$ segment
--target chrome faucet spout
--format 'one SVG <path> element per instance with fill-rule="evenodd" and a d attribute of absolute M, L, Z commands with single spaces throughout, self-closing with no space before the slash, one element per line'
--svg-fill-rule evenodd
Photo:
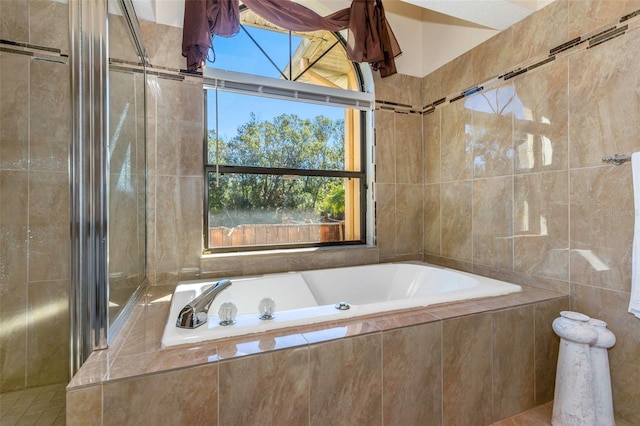
<path fill-rule="evenodd" d="M 223 291 L 233 284 L 229 279 L 224 279 L 210 287 L 184 307 L 179 314 L 176 323 L 176 327 L 193 329 L 200 326 L 208 321 L 208 311 L 215 298 Z"/>

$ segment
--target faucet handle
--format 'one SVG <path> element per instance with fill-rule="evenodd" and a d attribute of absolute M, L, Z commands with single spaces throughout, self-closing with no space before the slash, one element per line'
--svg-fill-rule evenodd
<path fill-rule="evenodd" d="M 208 322 L 208 318 L 206 312 L 197 312 L 195 308 L 188 304 L 181 311 L 178 316 L 176 323 L 176 327 L 183 328 L 194 329 Z"/>
<path fill-rule="evenodd" d="M 208 311 L 215 298 L 223 291 L 233 284 L 229 279 L 222 279 L 214 285 L 207 288 L 199 295 L 192 300 L 186 305 L 182 309 L 179 314 L 175 325 L 180 328 L 187 328 L 194 329 L 208 322 Z"/>
<path fill-rule="evenodd" d="M 235 318 L 238 310 L 235 304 L 231 302 L 226 302 L 221 305 L 219 309 L 218 314 L 220 320 L 219 325 L 226 326 L 235 324 L 236 322 Z"/>
<path fill-rule="evenodd" d="M 274 314 L 276 306 L 275 302 L 272 298 L 266 297 L 260 301 L 258 308 L 260 314 L 259 319 L 264 320 L 270 320 L 276 317 Z"/>

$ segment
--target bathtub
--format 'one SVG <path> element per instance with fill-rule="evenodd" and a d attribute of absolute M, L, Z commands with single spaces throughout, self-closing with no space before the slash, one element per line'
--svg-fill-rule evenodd
<path fill-rule="evenodd" d="M 435 304 L 502 295 L 522 291 L 520 286 L 480 276 L 444 268 L 421 264 L 392 263 L 273 274 L 260 276 L 231 278 L 233 284 L 219 295 L 210 307 L 208 323 L 194 329 L 176 328 L 176 320 L 181 309 L 216 281 L 192 281 L 179 284 L 172 297 L 170 311 L 162 338 L 162 347 L 193 343 L 272 330 L 281 328 L 306 325 L 392 311 L 422 307 Z M 232 301 L 239 308 L 235 325 L 221 326 L 218 314 L 221 303 Z M 258 305 L 264 297 L 272 298 L 276 305 L 275 318 L 268 320 L 259 320 Z M 335 305 L 345 301 L 350 309 L 338 310 Z"/>

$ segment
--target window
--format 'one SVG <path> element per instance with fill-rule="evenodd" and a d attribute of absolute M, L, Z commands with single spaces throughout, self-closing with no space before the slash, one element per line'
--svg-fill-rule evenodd
<path fill-rule="evenodd" d="M 340 37 L 330 32 L 294 33 L 277 28 L 246 9 L 241 12 L 241 30 L 235 37 L 214 39 L 215 55 L 205 69 L 205 116 L 207 133 L 205 139 L 205 250 L 210 253 L 217 252 L 351 244 L 363 244 L 366 238 L 366 128 L 373 104 L 373 95 L 363 92 L 358 68 L 347 59 Z"/>

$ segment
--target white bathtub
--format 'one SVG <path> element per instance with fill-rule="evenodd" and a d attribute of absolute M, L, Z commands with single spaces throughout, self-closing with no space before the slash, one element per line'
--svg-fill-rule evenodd
<path fill-rule="evenodd" d="M 176 320 L 181 309 L 216 281 L 194 281 L 179 284 L 174 293 L 162 340 L 163 347 L 198 342 L 295 326 L 305 325 L 390 311 L 421 307 L 435 304 L 476 298 L 498 296 L 521 291 L 520 286 L 484 277 L 444 268 L 417 264 L 382 264 L 266 275 L 251 277 L 231 278 L 232 286 L 220 293 L 210 308 L 208 324 L 194 329 L 176 328 Z M 219 326 L 218 312 L 220 305 L 228 301 L 233 302 L 239 308 L 235 325 Z M 273 298 L 276 304 L 275 318 L 271 320 L 259 320 L 258 315 L 258 305 L 263 297 Z M 339 302 L 347 302 L 351 307 L 347 310 L 337 310 L 334 305 Z"/>

